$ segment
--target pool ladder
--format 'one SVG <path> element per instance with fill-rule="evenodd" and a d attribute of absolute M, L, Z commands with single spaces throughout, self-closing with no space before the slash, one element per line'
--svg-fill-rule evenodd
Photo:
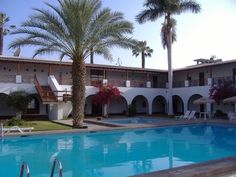
<path fill-rule="evenodd" d="M 54 175 L 56 165 L 58 165 L 58 177 L 62 177 L 62 165 L 60 161 L 61 160 L 55 159 L 54 160 L 51 172 L 50 177 L 53 177 Z M 30 172 L 28 164 L 25 162 L 23 162 L 21 166 L 20 173 L 20 177 L 23 177 L 24 173 L 25 170 L 26 173 L 26 177 L 30 177 Z"/>

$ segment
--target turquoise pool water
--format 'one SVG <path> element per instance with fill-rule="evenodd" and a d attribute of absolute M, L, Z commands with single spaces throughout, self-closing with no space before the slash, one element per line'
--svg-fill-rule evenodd
<path fill-rule="evenodd" d="M 29 165 L 32 177 L 48 177 L 51 169 L 53 159 L 56 157 L 61 160 L 63 167 L 63 177 L 122 177 L 176 167 L 220 158 L 230 156 L 236 155 L 236 127 L 232 127 L 215 125 L 191 125 L 189 126 L 184 126 L 148 129 L 142 129 L 119 131 L 93 133 L 49 135 L 24 137 L 4 137 L 0 142 L 0 177 L 18 177 L 21 163 L 26 160 Z"/>
<path fill-rule="evenodd" d="M 121 119 L 107 119 L 109 120 L 104 119 L 103 122 L 113 123 L 124 124 L 157 124 L 161 122 L 166 122 L 173 121 L 173 120 L 165 118 L 123 118 Z"/>

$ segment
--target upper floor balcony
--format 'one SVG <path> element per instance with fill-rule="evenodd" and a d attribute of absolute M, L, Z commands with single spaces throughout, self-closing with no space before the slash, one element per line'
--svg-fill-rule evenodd
<path fill-rule="evenodd" d="M 111 84 L 118 87 L 128 87 L 145 88 L 166 88 L 166 82 L 163 82 L 155 83 L 149 80 L 145 80 L 141 81 L 137 80 L 133 80 L 115 79 L 98 79 L 88 78 L 87 76 L 86 81 L 86 86 L 97 86 L 100 84 Z M 61 77 L 57 79 L 59 84 L 62 85 L 72 85 L 72 79 L 68 77 Z"/>
<path fill-rule="evenodd" d="M 173 81 L 173 86 L 174 88 L 189 87 L 207 86 L 211 86 L 220 82 L 225 81 L 235 81 L 236 77 L 235 79 L 231 76 L 226 76 L 222 77 L 214 77 L 210 78 L 198 80 L 191 80 L 177 81 Z"/>
<path fill-rule="evenodd" d="M 99 79 L 97 80 L 89 78 L 86 78 L 86 86 L 97 86 L 97 85 L 106 83 L 107 84 L 111 84 L 118 87 L 124 87 L 145 88 L 167 88 L 167 84 L 166 82 L 162 82 L 154 83 L 153 81 L 147 80 L 149 81 L 129 80 L 109 79 Z M 221 81 L 234 81 L 233 77 L 231 76 L 225 76 L 223 77 L 219 77 L 209 78 L 202 80 L 191 80 L 177 81 L 173 81 L 173 88 L 189 87 L 206 86 L 210 86 L 214 84 L 216 84 Z M 34 76 L 36 75 L 30 74 L 15 75 L 11 74 L 1 74 L 0 77 L 0 83 L 29 83 L 33 84 L 34 82 Z M 72 85 L 72 79 L 69 77 L 60 77 L 56 79 L 60 85 Z M 47 80 L 47 77 L 39 79 L 40 80 Z"/>

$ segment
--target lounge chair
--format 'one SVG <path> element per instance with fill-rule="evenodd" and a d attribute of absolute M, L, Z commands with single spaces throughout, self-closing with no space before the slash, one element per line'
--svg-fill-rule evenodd
<path fill-rule="evenodd" d="M 196 120 L 197 119 L 195 115 L 196 111 L 192 110 L 194 111 L 191 111 L 191 112 L 187 118 L 188 120 L 195 119 Z"/>
<path fill-rule="evenodd" d="M 229 120 L 236 120 L 236 113 L 227 113 Z"/>
<path fill-rule="evenodd" d="M 33 127 L 29 127 L 21 128 L 17 126 L 12 126 L 14 127 L 6 128 L 2 128 L 2 130 L 4 134 L 14 132 L 21 132 L 19 133 L 31 132 L 34 128 Z"/>
<path fill-rule="evenodd" d="M 174 117 L 176 118 L 183 119 L 187 119 L 189 115 L 191 112 L 192 111 L 187 110 L 184 115 L 176 116 Z"/>

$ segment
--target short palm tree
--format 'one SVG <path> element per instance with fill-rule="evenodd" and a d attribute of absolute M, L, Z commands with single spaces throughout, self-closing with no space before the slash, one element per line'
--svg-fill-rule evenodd
<path fill-rule="evenodd" d="M 176 35 L 172 36 L 175 34 L 174 28 L 175 24 L 172 15 L 178 15 L 184 12 L 190 11 L 194 13 L 196 13 L 200 12 L 201 8 L 199 4 L 193 0 L 146 0 L 144 4 L 145 9 L 139 13 L 136 17 L 136 20 L 141 24 L 147 21 L 154 21 L 162 17 L 164 17 L 164 22 L 162 28 L 162 38 L 163 46 L 167 46 L 168 64 L 168 114 L 171 115 L 173 114 L 172 97 L 172 87 L 173 83 L 172 82 L 173 76 L 171 51 L 172 47 L 172 42 L 176 39 Z"/>
<path fill-rule="evenodd" d="M 7 21 L 8 23 L 10 19 L 9 18 L 7 15 L 1 12 L 0 13 L 0 55 L 4 54 L 3 53 L 3 40 L 4 36 L 8 34 L 10 32 L 10 28 L 11 29 L 16 27 L 13 25 L 6 27 Z"/>
<path fill-rule="evenodd" d="M 147 42 L 145 41 L 136 41 L 135 43 L 134 41 L 134 46 L 132 50 L 133 55 L 137 57 L 137 55 L 138 57 L 140 53 L 141 54 L 142 64 L 142 68 L 145 68 L 145 57 L 151 57 L 152 53 L 153 53 L 153 49 L 151 49 L 148 45 L 147 47 Z"/>
<path fill-rule="evenodd" d="M 60 60 L 65 56 L 72 60 L 72 108 L 73 126 L 82 126 L 84 117 L 85 93 L 85 77 L 86 75 L 85 60 L 91 53 L 91 48 L 93 49 L 93 53 L 100 55 L 107 59 L 113 59 L 110 50 L 111 47 L 117 47 L 129 48 L 130 41 L 127 35 L 131 34 L 133 29 L 132 24 L 124 19 L 122 13 L 117 12 L 113 12 L 108 8 L 102 8 L 101 0 L 58 0 L 58 6 L 47 3 L 46 4 L 49 10 L 39 9 L 34 9 L 35 13 L 34 15 L 30 16 L 28 20 L 21 25 L 23 26 L 12 33 L 15 34 L 23 34 L 24 37 L 19 38 L 12 42 L 9 47 L 12 48 L 16 48 L 20 46 L 36 46 L 37 48 L 33 56 L 34 57 L 40 54 L 49 54 L 53 52 L 60 53 Z"/>

